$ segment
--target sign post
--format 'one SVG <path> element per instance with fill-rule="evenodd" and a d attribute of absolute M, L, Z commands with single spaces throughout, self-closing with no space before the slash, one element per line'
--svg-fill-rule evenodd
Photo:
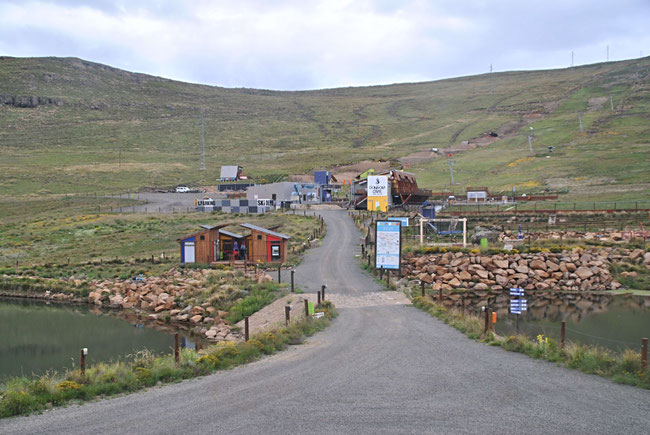
<path fill-rule="evenodd" d="M 510 312 L 516 315 L 516 331 L 519 332 L 519 317 L 521 313 L 527 311 L 527 299 L 521 299 L 521 297 L 525 295 L 524 289 L 520 288 L 510 288 L 510 295 L 515 297 L 515 299 L 510 300 Z"/>
<path fill-rule="evenodd" d="M 376 231 L 375 238 L 376 242 L 375 249 L 375 269 L 399 270 L 401 263 L 401 223 L 398 221 L 381 220 L 376 222 Z"/>

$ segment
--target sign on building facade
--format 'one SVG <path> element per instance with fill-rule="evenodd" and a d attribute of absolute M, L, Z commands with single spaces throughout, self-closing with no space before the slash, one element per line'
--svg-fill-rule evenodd
<path fill-rule="evenodd" d="M 388 197 L 389 195 L 388 176 L 368 176 L 367 181 L 367 209 L 369 210 L 386 212 L 388 209 Z"/>

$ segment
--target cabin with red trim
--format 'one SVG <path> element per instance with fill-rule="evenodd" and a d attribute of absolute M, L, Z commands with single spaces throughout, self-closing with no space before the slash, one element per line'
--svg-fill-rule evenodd
<path fill-rule="evenodd" d="M 248 255 L 249 259 L 256 262 L 259 261 L 266 263 L 282 263 L 286 261 L 288 248 L 288 242 L 290 236 L 267 229 L 251 224 L 245 223 L 239 225 L 251 231 L 249 238 L 248 249 Z"/>

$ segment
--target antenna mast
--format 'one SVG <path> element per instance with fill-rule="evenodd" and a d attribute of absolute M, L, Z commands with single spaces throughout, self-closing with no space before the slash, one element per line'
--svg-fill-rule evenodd
<path fill-rule="evenodd" d="M 200 170 L 204 170 L 206 169 L 205 158 L 205 149 L 204 128 L 204 118 L 203 109 L 201 109 L 201 165 Z"/>

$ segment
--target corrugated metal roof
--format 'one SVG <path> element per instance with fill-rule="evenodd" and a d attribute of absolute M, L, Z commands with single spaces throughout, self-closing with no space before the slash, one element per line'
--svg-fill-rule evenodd
<path fill-rule="evenodd" d="M 290 239 L 290 236 L 280 233 L 263 228 L 252 224 L 245 223 L 239 225 L 241 226 L 248 229 L 257 231 L 261 232 L 277 237 L 285 239 Z"/>
<path fill-rule="evenodd" d="M 224 179 L 225 178 L 237 178 L 239 167 L 240 166 L 221 166 L 220 178 Z"/>
<path fill-rule="evenodd" d="M 220 229 L 218 233 L 223 234 L 227 236 L 239 239 L 246 237 L 226 230 Z"/>

